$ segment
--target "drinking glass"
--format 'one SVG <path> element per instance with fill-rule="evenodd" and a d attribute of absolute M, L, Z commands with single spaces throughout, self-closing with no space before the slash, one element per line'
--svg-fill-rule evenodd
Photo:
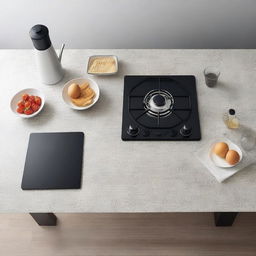
<path fill-rule="evenodd" d="M 219 69 L 217 67 L 209 66 L 210 67 L 206 67 L 204 71 L 205 81 L 206 85 L 209 87 L 215 87 L 218 81 L 218 80 L 220 73 Z"/>
<path fill-rule="evenodd" d="M 248 151 L 252 150 L 255 146 L 256 142 L 256 138 L 255 137 L 252 133 L 248 132 L 246 132 L 242 134 L 240 142 L 241 142 L 241 145 L 244 150 Z"/>

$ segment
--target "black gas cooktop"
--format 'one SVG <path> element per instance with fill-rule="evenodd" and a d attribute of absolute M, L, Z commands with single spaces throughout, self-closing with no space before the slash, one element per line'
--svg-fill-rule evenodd
<path fill-rule="evenodd" d="M 123 115 L 122 132 L 122 140 L 200 140 L 201 136 L 197 101 L 196 82 L 194 76 L 186 76 L 182 75 L 180 76 L 125 76 L 124 81 Z"/>

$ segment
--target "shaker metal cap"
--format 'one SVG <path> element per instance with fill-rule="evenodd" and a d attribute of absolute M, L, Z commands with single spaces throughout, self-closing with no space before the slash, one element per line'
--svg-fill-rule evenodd
<path fill-rule="evenodd" d="M 29 34 L 32 40 L 34 47 L 38 50 L 44 50 L 48 49 L 51 45 L 51 42 L 49 36 L 49 31 L 47 27 L 44 25 L 38 24 L 34 26 L 30 29 L 30 30 Z"/>
<path fill-rule="evenodd" d="M 229 109 L 229 114 L 231 115 L 235 115 L 235 110 L 233 109 Z"/>

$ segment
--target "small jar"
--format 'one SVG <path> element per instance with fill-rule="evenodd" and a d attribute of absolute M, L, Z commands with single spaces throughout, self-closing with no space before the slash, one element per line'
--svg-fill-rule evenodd
<path fill-rule="evenodd" d="M 239 126 L 239 120 L 236 116 L 236 113 L 234 109 L 228 109 L 230 110 L 226 113 L 224 113 L 223 120 L 227 127 L 231 129 L 237 129 Z"/>

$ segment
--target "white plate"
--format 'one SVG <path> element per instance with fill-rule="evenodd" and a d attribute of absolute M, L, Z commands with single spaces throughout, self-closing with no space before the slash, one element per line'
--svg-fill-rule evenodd
<path fill-rule="evenodd" d="M 45 99 L 44 95 L 40 90 L 32 88 L 26 88 L 28 89 L 24 89 L 15 94 L 11 100 L 10 105 L 10 107 L 13 113 L 18 116 L 24 118 L 31 118 L 39 114 L 40 112 L 43 108 L 45 103 Z M 17 109 L 17 105 L 20 100 L 22 100 L 22 96 L 23 94 L 27 94 L 35 96 L 39 96 L 41 99 L 41 105 L 38 111 L 33 113 L 34 114 L 29 115 L 21 114 L 16 111 Z"/>
<path fill-rule="evenodd" d="M 99 98 L 100 92 L 99 88 L 96 82 L 91 79 L 87 78 L 76 78 L 67 82 L 64 86 L 62 92 L 62 97 L 65 103 L 71 108 L 77 110 L 83 110 L 87 109 L 91 107 L 97 102 Z M 68 95 L 68 87 L 73 83 L 77 83 L 75 84 L 81 85 L 86 82 L 88 82 L 90 87 L 94 90 L 95 94 L 95 96 L 92 103 L 90 105 L 82 107 L 77 106 L 74 104 L 72 102 L 69 96 Z"/>
<path fill-rule="evenodd" d="M 240 156 L 240 158 L 239 162 L 234 165 L 230 165 L 225 159 L 218 156 L 214 153 L 213 152 L 213 148 L 216 143 L 220 141 L 216 141 L 211 147 L 210 153 L 209 156 L 212 161 L 216 166 L 224 168 L 230 168 L 235 166 L 241 162 L 243 155 L 241 149 L 235 144 L 233 142 L 222 140 L 224 142 L 228 144 L 229 148 L 229 150 L 233 150 L 237 151 Z"/>

